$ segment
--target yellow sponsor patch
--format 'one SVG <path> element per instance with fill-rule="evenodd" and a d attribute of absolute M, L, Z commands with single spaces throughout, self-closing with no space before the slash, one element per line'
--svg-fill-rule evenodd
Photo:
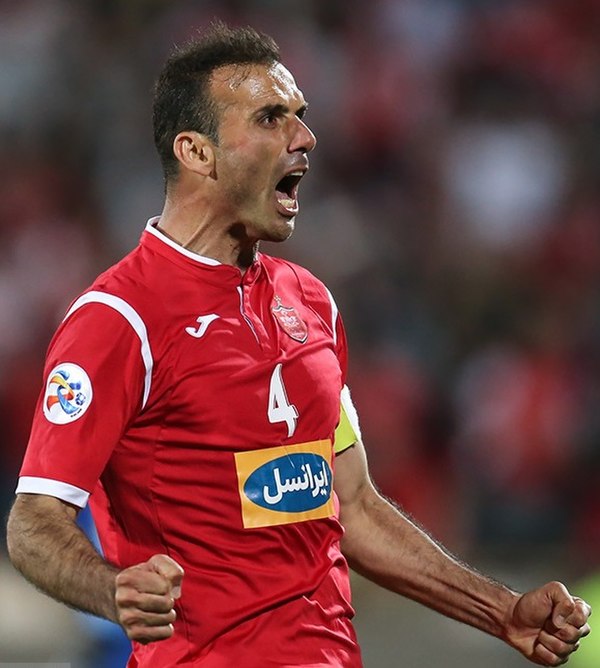
<path fill-rule="evenodd" d="M 244 528 L 264 527 L 329 517 L 335 514 L 333 499 L 332 444 L 328 439 L 306 443 L 235 453 L 235 459 Z"/>

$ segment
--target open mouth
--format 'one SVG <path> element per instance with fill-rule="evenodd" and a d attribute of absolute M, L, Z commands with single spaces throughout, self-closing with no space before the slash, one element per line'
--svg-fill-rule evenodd
<path fill-rule="evenodd" d="M 277 184 L 275 188 L 277 202 L 279 210 L 285 215 L 296 215 L 299 209 L 297 196 L 299 183 L 305 172 L 300 170 L 291 173 L 283 177 Z"/>

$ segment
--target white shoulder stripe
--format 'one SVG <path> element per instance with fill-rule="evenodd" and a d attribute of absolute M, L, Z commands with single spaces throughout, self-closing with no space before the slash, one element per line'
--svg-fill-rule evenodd
<path fill-rule="evenodd" d="M 135 309 L 123 299 L 114 295 L 97 291 L 90 291 L 77 299 L 73 304 L 65 316 L 63 322 L 73 314 L 76 310 L 85 305 L 91 303 L 100 303 L 109 306 L 121 314 L 130 324 L 139 338 L 141 343 L 141 354 L 145 369 L 144 391 L 142 405 L 142 409 L 145 407 L 150 393 L 153 367 L 153 359 L 152 355 L 146 327 L 142 319 Z"/>
<path fill-rule="evenodd" d="M 15 494 L 21 493 L 40 494 L 51 496 L 62 500 L 82 508 L 86 507 L 90 494 L 86 491 L 73 485 L 66 483 L 46 478 L 26 476 L 19 477 L 19 479 Z"/>
<path fill-rule="evenodd" d="M 331 303 L 332 311 L 332 322 L 333 338 L 334 344 L 337 344 L 337 320 L 339 311 L 334 299 L 331 293 L 328 288 L 325 288 L 329 297 Z"/>

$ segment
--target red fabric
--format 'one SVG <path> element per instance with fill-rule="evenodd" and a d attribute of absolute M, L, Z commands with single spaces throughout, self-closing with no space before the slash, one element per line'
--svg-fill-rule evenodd
<path fill-rule="evenodd" d="M 361 662 L 352 627 L 347 565 L 338 548 L 342 529 L 337 517 L 337 502 L 328 485 L 315 493 L 330 494 L 334 505 L 327 516 L 297 522 L 289 509 L 280 515 L 268 509 L 270 525 L 244 529 L 235 454 L 285 447 L 290 463 L 307 442 L 332 440 L 339 417 L 339 397 L 346 373 L 345 339 L 340 321 L 334 338 L 331 302 L 324 287 L 309 272 L 284 261 L 261 255 L 242 277 L 237 267 L 204 264 L 169 246 L 154 234 L 146 231 L 138 248 L 96 280 L 91 289 L 123 298 L 141 317 L 147 330 L 154 364 L 151 391 L 145 408 L 141 410 L 145 371 L 138 336 L 122 315 L 104 304 L 86 304 L 66 320 L 51 343 L 46 364 L 46 375 L 61 361 L 80 365 L 91 378 L 94 399 L 82 416 L 66 425 L 51 424 L 38 406 L 21 475 L 50 478 L 92 491 L 92 508 L 106 557 L 123 567 L 147 560 L 154 553 L 167 553 L 185 568 L 182 598 L 177 603 L 176 635 L 171 640 L 136 649 L 132 665 L 147 667 L 199 665 L 214 668 L 227 665 L 360 667 Z M 292 428 L 286 421 L 269 421 L 272 376 L 279 363 L 288 402 L 298 414 Z M 293 308 L 309 330 L 304 344 L 287 334 L 270 311 L 278 303 Z M 199 328 L 198 316 L 217 314 L 200 337 L 189 334 Z M 286 492 L 302 505 L 312 489 Z"/>

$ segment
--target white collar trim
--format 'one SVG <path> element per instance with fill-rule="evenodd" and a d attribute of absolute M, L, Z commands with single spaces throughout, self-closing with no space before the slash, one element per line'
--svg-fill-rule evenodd
<path fill-rule="evenodd" d="M 156 216 L 149 219 L 146 225 L 145 230 L 184 256 L 203 264 L 214 266 L 222 265 L 222 263 L 212 258 L 206 257 L 193 252 L 176 243 L 159 230 L 156 226 L 160 220 L 160 216 Z"/>

